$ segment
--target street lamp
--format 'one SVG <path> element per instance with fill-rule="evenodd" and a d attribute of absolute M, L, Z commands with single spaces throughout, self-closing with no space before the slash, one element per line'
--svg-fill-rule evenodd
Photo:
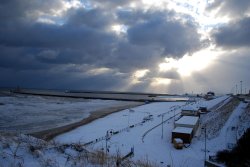
<path fill-rule="evenodd" d="M 166 114 L 168 114 L 173 111 L 171 110 L 167 112 L 160 115 L 162 118 L 162 124 L 161 122 L 162 126 L 162 133 L 161 137 L 163 140 L 163 119 L 165 115 Z M 175 115 L 175 108 L 174 110 L 174 117 Z M 175 120 L 175 119 L 174 118 L 174 120 Z"/>
<path fill-rule="evenodd" d="M 169 114 L 169 111 L 166 113 L 161 114 L 162 120 L 162 124 L 161 122 L 162 126 L 162 133 L 161 137 L 163 140 L 163 119 L 165 115 L 165 114 Z"/>
<path fill-rule="evenodd" d="M 242 93 L 242 81 L 240 81 L 241 87 L 241 95 Z"/>
<path fill-rule="evenodd" d="M 175 120 L 175 110 L 177 109 L 174 109 L 174 122 Z"/>
<path fill-rule="evenodd" d="M 205 151 L 204 149 L 205 153 L 204 162 L 204 166 L 206 166 L 206 156 L 207 158 L 206 154 L 207 150 L 207 146 L 206 143 L 207 145 L 206 140 L 206 123 L 204 127 L 205 128 L 201 128 L 205 130 L 205 149 L 204 147 Z"/>
<path fill-rule="evenodd" d="M 164 114 L 160 115 L 162 116 L 162 134 L 161 138 L 163 139 L 163 120 Z"/>
<path fill-rule="evenodd" d="M 237 85 L 236 83 L 236 96 L 238 94 Z"/>

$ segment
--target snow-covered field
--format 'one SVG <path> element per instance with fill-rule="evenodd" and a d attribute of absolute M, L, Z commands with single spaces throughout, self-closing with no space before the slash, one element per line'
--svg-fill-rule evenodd
<path fill-rule="evenodd" d="M 142 141 L 142 137 L 146 131 L 158 124 L 163 120 L 160 114 L 164 114 L 164 120 L 166 120 L 175 114 L 180 112 L 182 107 L 188 105 L 192 105 L 193 107 L 197 107 L 201 105 L 210 108 L 220 103 L 223 104 L 226 99 L 228 99 L 228 96 L 222 96 L 222 97 L 209 101 L 200 101 L 193 104 L 177 103 L 153 103 L 133 108 L 133 112 L 126 110 L 113 114 L 101 119 L 99 119 L 85 126 L 80 127 L 72 131 L 54 138 L 56 141 L 62 143 L 88 143 L 92 141 L 94 143 L 87 146 L 88 149 L 92 150 L 106 150 L 106 143 L 105 136 L 107 132 L 114 131 L 119 131 L 119 133 L 112 136 L 107 142 L 107 146 L 109 154 L 115 154 L 119 151 L 123 155 L 127 154 L 133 146 L 135 153 L 133 159 L 137 160 L 142 159 L 148 159 L 151 161 L 155 162 L 160 166 L 164 166 L 168 165 L 175 166 L 203 166 L 204 162 L 204 138 L 198 137 L 193 138 L 191 146 L 182 150 L 176 150 L 171 143 L 171 132 L 173 128 L 174 119 L 171 119 L 164 124 L 163 129 L 163 139 L 162 136 L 162 126 L 160 126 L 148 133 Z M 230 131 L 230 127 L 239 125 L 239 116 L 244 110 L 247 104 L 241 103 L 235 110 L 222 129 L 220 135 L 210 140 L 207 140 L 207 147 L 209 151 L 206 155 L 214 155 L 219 150 L 227 148 L 227 143 L 235 143 L 235 132 Z M 141 123 L 143 119 L 147 115 L 153 115 L 153 120 L 147 121 L 145 123 Z M 135 127 L 127 128 L 127 127 L 135 124 Z M 206 115 L 201 116 L 206 118 Z"/>
<path fill-rule="evenodd" d="M 125 155 L 134 147 L 134 155 L 131 160 L 141 160 L 145 162 L 149 161 L 153 162 L 156 166 L 195 167 L 204 166 L 205 152 L 205 138 L 203 130 L 199 129 L 190 146 L 181 150 L 176 150 L 171 143 L 171 132 L 173 128 L 174 119 L 178 119 L 178 115 L 174 115 L 180 113 L 181 108 L 188 106 L 196 107 L 203 106 L 214 109 L 210 113 L 201 115 L 201 127 L 206 123 L 215 121 L 225 123 L 217 125 L 221 125 L 218 135 L 215 135 L 207 129 L 207 136 L 206 140 L 207 152 L 207 160 L 209 155 L 214 155 L 217 151 L 228 148 L 228 146 L 236 143 L 236 139 L 238 139 L 249 126 L 250 114 L 249 108 L 246 108 L 248 104 L 241 102 L 235 105 L 227 120 L 224 122 L 223 114 L 219 115 L 220 119 L 213 117 L 219 110 L 223 110 L 223 105 L 227 103 L 231 98 L 227 96 L 222 96 L 218 98 L 210 101 L 199 101 L 194 103 L 174 102 L 170 102 L 152 103 L 114 113 L 94 121 L 69 132 L 56 137 L 51 144 L 45 144 L 41 141 L 37 141 L 31 138 L 23 137 L 11 142 L 5 140 L 7 138 L 1 138 L 0 149 L 2 153 L 0 155 L 0 165 L 7 166 L 11 164 L 20 164 L 27 167 L 36 166 L 43 166 L 47 164 L 54 166 L 86 166 L 91 167 L 95 165 L 89 163 L 90 160 L 78 163 L 76 162 L 81 160 L 82 153 L 76 153 L 77 148 L 71 149 L 74 145 L 90 143 L 85 146 L 90 152 L 100 150 L 114 156 L 118 154 Z M 153 129 L 151 129 L 162 122 L 162 114 L 164 114 L 163 119 L 165 123 Z M 36 151 L 31 152 L 31 145 L 36 145 Z M 144 117 L 153 119 L 146 120 L 145 121 Z M 107 131 L 109 140 L 106 140 Z M 58 145 L 65 148 L 59 149 Z M 5 143 L 10 143 L 7 147 Z M 20 146 L 17 144 L 21 141 Z M 35 141 L 39 144 L 34 144 Z M 71 148 L 67 147 L 71 145 Z"/>
<path fill-rule="evenodd" d="M 124 106 L 128 104 L 132 104 L 134 102 L 129 102 L 109 100 L 93 100 L 79 99 L 69 98 L 47 97 L 36 96 L 16 95 L 15 94 L 12 96 L 0 96 L 0 131 L 14 131 L 24 133 L 29 133 L 43 130 L 53 128 L 82 120 L 84 118 L 88 117 L 91 112 L 96 111 L 102 109 L 118 106 Z"/>

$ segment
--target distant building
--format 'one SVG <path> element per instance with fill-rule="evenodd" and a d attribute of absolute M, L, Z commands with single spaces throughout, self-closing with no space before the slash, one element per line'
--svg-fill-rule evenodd
<path fill-rule="evenodd" d="M 208 100 L 214 99 L 215 93 L 211 91 L 207 92 L 207 94 L 203 97 Z"/>
<path fill-rule="evenodd" d="M 187 106 L 183 108 L 182 107 L 181 115 L 184 116 L 199 116 L 199 112 L 198 112 L 197 108 L 195 108 L 192 106 Z"/>
<path fill-rule="evenodd" d="M 203 113 L 207 113 L 208 111 L 206 106 L 200 106 L 198 110 L 199 114 Z"/>
<path fill-rule="evenodd" d="M 210 91 L 206 93 L 208 94 L 206 95 L 210 95 L 215 96 L 215 93 L 211 91 Z"/>

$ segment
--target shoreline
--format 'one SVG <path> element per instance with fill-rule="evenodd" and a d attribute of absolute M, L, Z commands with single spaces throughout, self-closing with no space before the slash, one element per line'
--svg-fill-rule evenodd
<path fill-rule="evenodd" d="M 109 93 L 91 92 L 66 92 L 59 92 L 44 90 L 45 91 L 23 89 L 21 90 L 12 90 L 11 92 L 18 94 L 22 94 L 38 96 L 43 96 L 60 97 L 77 98 L 92 99 L 111 100 L 128 101 L 147 102 L 186 102 L 188 101 L 193 102 L 193 100 L 189 99 L 189 97 L 180 96 L 176 95 L 170 95 L 171 97 L 165 97 L 165 95 L 163 94 L 153 94 L 125 93 L 120 93 L 114 92 L 116 93 L 107 92 Z"/>
<path fill-rule="evenodd" d="M 111 107 L 102 109 L 92 112 L 91 112 L 89 117 L 85 118 L 80 121 L 66 125 L 41 131 L 32 133 L 29 133 L 27 134 L 35 137 L 47 141 L 52 140 L 52 139 L 61 134 L 68 132 L 81 126 L 92 122 L 100 118 L 102 118 L 111 114 L 117 112 L 130 108 L 140 106 L 146 104 L 138 101 L 137 104 L 129 104 L 121 106 Z"/>

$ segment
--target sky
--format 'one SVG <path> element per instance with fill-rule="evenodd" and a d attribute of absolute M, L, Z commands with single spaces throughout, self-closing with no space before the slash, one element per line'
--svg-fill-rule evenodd
<path fill-rule="evenodd" d="M 14 87 L 50 89 L 93 90 L 126 91 L 164 93 L 205 93 L 210 90 L 219 93 L 233 93 L 248 92 L 250 88 L 250 64 L 250 0 L 244 0 L 159 0 L 155 1 L 151 0 L 42 0 L 0 0 L 0 87 Z"/>

